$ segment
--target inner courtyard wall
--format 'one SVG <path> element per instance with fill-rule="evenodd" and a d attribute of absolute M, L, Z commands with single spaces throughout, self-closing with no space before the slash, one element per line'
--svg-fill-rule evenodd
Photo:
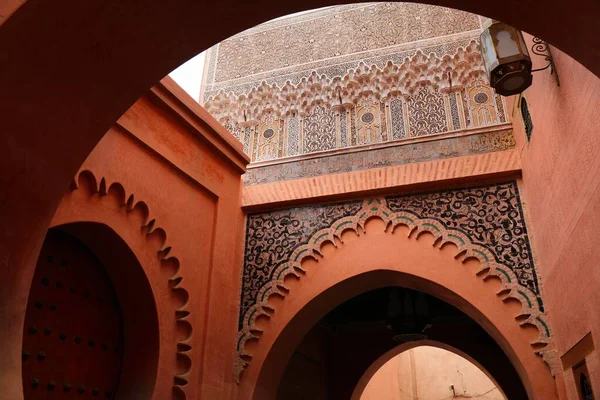
<path fill-rule="evenodd" d="M 383 365 L 373 376 L 365 388 L 360 400 L 400 400 L 429 399 L 441 399 L 452 396 L 478 399 L 499 400 L 505 400 L 505 398 L 492 381 L 476 366 L 464 358 L 447 350 L 428 346 L 420 346 L 406 351 L 396 356 Z"/>
<path fill-rule="evenodd" d="M 576 61 L 557 49 L 551 48 L 560 80 L 560 87 L 548 71 L 534 73 L 534 84 L 524 92 L 533 125 L 531 140 L 527 139 L 518 95 L 511 100 L 515 134 L 522 160 L 523 194 L 530 219 L 532 241 L 543 285 L 543 293 L 549 308 L 552 327 L 555 334 L 558 353 L 563 362 L 569 399 L 577 399 L 573 367 L 580 362 L 586 360 L 595 396 L 600 392 L 600 361 L 593 342 L 600 338 L 600 318 L 597 311 L 600 305 L 597 294 L 600 289 L 600 248 L 598 244 L 600 220 L 600 100 L 600 79 Z M 542 67 L 547 64 L 542 57 L 534 57 L 534 65 Z M 593 340 L 583 340 L 590 333 Z M 531 36 L 526 38 L 531 45 Z"/>
<path fill-rule="evenodd" d="M 4 3 L 0 18 L 4 24 L 1 37 L 4 103 L 3 164 L 3 177 L 7 188 L 3 196 L 3 248 L 5 273 L 0 312 L 4 320 L 1 385 L 5 396 L 20 398 L 19 379 L 21 317 L 31 274 L 45 232 L 62 194 L 78 166 L 118 116 L 156 80 L 187 57 L 217 40 L 269 15 L 275 16 L 302 7 L 321 6 L 320 2 L 297 3 L 267 2 L 259 4 L 201 3 L 194 9 L 187 3 L 120 4 L 118 12 L 98 1 L 75 4 L 67 0 L 49 3 L 29 2 L 11 16 L 23 1 L 9 1 Z M 563 46 L 594 71 L 598 72 L 595 19 L 597 3 L 581 1 L 559 3 L 542 13 L 533 5 L 509 1 L 504 8 L 491 3 L 468 1 L 464 2 L 445 2 L 495 16 L 524 28 L 528 26 Z M 576 248 L 586 254 L 596 244 L 588 243 Z M 197 23 L 208 15 L 222 15 L 206 24 Z M 48 23 L 59 20 L 65 24 Z M 82 14 L 87 23 L 81 24 Z"/>
<path fill-rule="evenodd" d="M 496 95 L 486 82 L 478 42 L 482 19 L 475 15 L 432 6 L 384 3 L 334 7 L 263 24 L 226 40 L 208 51 L 201 98 L 205 106 L 240 142 L 252 161 L 244 178 L 242 206 L 248 213 L 309 204 L 326 208 L 325 202 L 362 199 L 366 196 L 444 191 L 449 188 L 464 188 L 514 180 L 520 177 L 520 157 L 505 99 Z M 256 244 L 263 236 L 248 224 L 239 329 L 237 375 L 251 359 L 244 351 L 243 343 L 255 327 L 242 321 L 256 317 L 249 308 L 259 299 L 247 298 L 249 291 L 262 291 L 262 285 L 255 286 L 254 278 L 270 273 L 253 269 L 251 260 L 268 260 L 269 268 L 276 268 L 281 251 L 275 254 Z M 539 284 L 531 261 L 532 283 Z M 543 301 L 539 295 L 536 306 L 544 313 Z M 284 253 L 296 245 L 281 245 Z M 351 47 L 360 42 L 365 44 L 360 49 Z M 548 367 L 556 368 L 552 360 Z"/>

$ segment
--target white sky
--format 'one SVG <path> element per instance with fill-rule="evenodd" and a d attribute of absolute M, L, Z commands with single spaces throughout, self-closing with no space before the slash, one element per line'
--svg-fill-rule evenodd
<path fill-rule="evenodd" d="M 199 102 L 200 90 L 203 73 L 206 52 L 202 52 L 186 62 L 170 73 L 169 76 L 183 89 L 197 102 Z"/>

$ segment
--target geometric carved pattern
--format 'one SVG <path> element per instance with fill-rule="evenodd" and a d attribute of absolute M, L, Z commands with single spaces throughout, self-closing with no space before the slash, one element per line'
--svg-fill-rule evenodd
<path fill-rule="evenodd" d="M 359 145 L 366 144 L 378 143 L 382 141 L 381 127 L 379 121 L 386 117 L 380 118 L 385 115 L 384 113 L 380 114 L 380 108 L 378 103 L 368 102 L 365 101 L 357 106 L 357 125 L 358 129 L 357 136 Z"/>
<path fill-rule="evenodd" d="M 246 127 L 244 130 L 244 142 L 243 140 L 244 148 L 244 153 L 249 154 L 250 148 L 250 143 L 251 129 L 250 127 Z"/>
<path fill-rule="evenodd" d="M 336 148 L 335 135 L 335 115 L 331 110 L 327 110 L 322 106 L 317 106 L 304 120 L 304 153 L 311 153 L 319 151 L 331 150 Z"/>
<path fill-rule="evenodd" d="M 461 128 L 460 124 L 460 120 L 457 101 L 456 96 L 457 98 L 457 93 L 450 93 L 449 95 L 450 113 L 454 130 L 460 130 Z"/>
<path fill-rule="evenodd" d="M 506 298 L 514 298 L 522 304 L 519 323 L 534 325 L 540 334 L 533 345 L 545 347 L 537 351 L 555 372 L 558 364 L 553 347 L 549 346 L 551 334 L 543 309 L 516 182 L 512 181 L 483 187 L 451 190 L 439 193 L 368 199 L 361 202 L 304 207 L 249 215 L 248 220 L 242 288 L 242 303 L 237 348 L 236 380 L 248 364 L 245 343 L 251 339 L 258 339 L 255 321 L 261 315 L 269 316 L 272 310 L 268 306 L 269 297 L 274 294 L 285 297 L 289 289 L 283 284 L 286 276 L 293 275 L 301 279 L 302 261 L 318 254 L 323 243 L 341 240 L 342 231 L 363 229 L 367 218 L 376 217 L 393 226 L 408 225 L 410 238 L 416 232 L 427 231 L 434 235 L 437 248 L 450 241 L 458 247 L 456 257 L 461 256 L 463 261 L 474 258 L 482 264 L 478 275 L 484 279 L 495 277 L 500 279 Z"/>
<path fill-rule="evenodd" d="M 411 137 L 429 135 L 448 131 L 447 120 L 452 120 L 452 116 L 446 114 L 443 97 L 444 92 L 450 95 L 471 85 L 473 80 L 483 76 L 484 70 L 477 40 L 472 40 L 462 47 L 449 47 L 445 56 L 439 56 L 434 53 L 425 54 L 420 49 L 397 63 L 390 61 L 379 67 L 358 62 L 339 76 L 319 75 L 314 71 L 306 78 L 296 84 L 286 81 L 282 85 L 263 82 L 249 91 L 238 95 L 231 92 L 219 91 L 210 96 L 203 106 L 222 124 L 241 130 L 235 126 L 258 127 L 265 123 L 265 116 L 281 120 L 293 115 L 303 119 L 302 132 L 296 137 L 295 125 L 290 125 L 280 132 L 289 150 L 282 152 L 282 157 L 334 149 L 338 147 L 336 131 L 336 119 L 332 110 L 343 106 L 354 114 L 345 136 L 349 146 L 376 143 L 390 139 L 382 129 L 391 121 L 396 136 L 401 136 L 402 124 L 398 121 L 405 118 L 399 103 L 390 111 L 392 120 L 388 122 L 385 107 L 398 102 L 407 102 Z M 253 161 L 272 159 L 262 149 L 257 151 L 258 140 L 249 145 L 248 153 Z M 373 118 L 361 119 L 365 112 Z M 300 134 L 303 138 L 303 146 L 300 142 Z M 299 152 L 294 153 L 297 145 Z M 493 100 L 491 106 L 495 107 Z"/>
<path fill-rule="evenodd" d="M 284 26 L 277 27 L 272 21 L 252 29 L 256 32 L 249 31 L 243 32 L 220 43 L 215 74 L 215 82 L 226 81 L 254 74 L 356 53 L 402 43 L 409 43 L 423 39 L 449 35 L 480 28 L 477 15 L 440 7 L 418 4 L 395 4 L 390 2 L 359 5 L 341 6 L 334 16 L 315 18 L 313 13 L 303 17 L 311 22 L 293 23 L 291 19 L 283 20 Z M 288 46 L 283 52 L 283 42 Z"/>
<path fill-rule="evenodd" d="M 347 122 L 347 111 L 345 110 L 341 110 L 340 113 L 340 147 L 343 148 L 348 146 Z"/>
<path fill-rule="evenodd" d="M 390 101 L 390 109 L 392 132 L 392 136 L 393 140 L 404 139 L 406 136 L 404 122 L 403 103 L 400 98 L 395 98 Z"/>
<path fill-rule="evenodd" d="M 485 75 L 479 47 L 480 18 L 476 15 L 442 7 L 417 4 L 387 2 L 337 6 L 268 22 L 247 30 L 223 41 L 209 51 L 204 81 L 203 104 L 220 123 L 226 124 L 228 119 L 242 127 L 256 127 L 263 123 L 264 112 L 270 110 L 282 121 L 296 115 L 301 122 L 297 125 L 286 123 L 280 132 L 278 157 L 295 156 L 310 153 L 306 148 L 333 149 L 445 132 L 470 117 L 456 119 L 459 107 L 445 107 L 442 95 L 450 95 L 450 106 L 459 99 L 452 99 L 452 93 L 460 91 Z M 317 107 L 323 107 L 327 110 L 352 110 L 350 119 L 333 120 L 334 126 L 315 135 L 304 123 Z M 434 92 L 433 104 L 414 103 L 415 90 L 424 87 Z M 271 159 L 255 149 L 260 144 L 253 140 L 247 151 L 253 161 Z M 363 120 L 361 108 L 366 104 L 373 104 L 372 119 Z M 410 111 L 404 106 L 408 101 L 412 105 Z M 330 132 L 333 138 L 323 138 Z"/>
<path fill-rule="evenodd" d="M 298 116 L 290 116 L 288 120 L 288 141 L 287 156 L 294 156 L 299 154 L 300 129 Z"/>
<path fill-rule="evenodd" d="M 156 225 L 156 220 L 150 218 L 150 209 L 144 201 L 136 201 L 133 194 L 127 195 L 125 189 L 117 182 L 107 185 L 103 177 L 98 184 L 98 181 L 91 171 L 85 170 L 79 173 L 72 182 L 71 190 L 88 190 L 90 195 L 99 196 L 99 201 L 92 201 L 88 204 L 107 207 L 99 202 L 106 198 L 111 197 L 108 201 L 112 203 L 116 197 L 124 212 L 129 213 L 134 211 L 143 214 L 142 225 L 139 232 L 149 238 L 158 239 L 160 244 L 155 250 L 161 266 L 167 271 L 173 272 L 168 281 L 174 304 L 176 305 L 174 312 L 176 320 L 177 329 L 182 334 L 173 345 L 173 352 L 180 368 L 175 375 L 172 389 L 173 399 L 182 400 L 186 399 L 187 395 L 185 390 L 188 383 L 188 375 L 191 369 L 192 361 L 190 354 L 191 348 L 190 344 L 193 328 L 188 317 L 191 313 L 186 309 L 189 302 L 189 293 L 183 286 L 183 278 L 180 274 L 180 261 L 175 257 L 170 255 L 171 247 L 166 244 L 167 235 L 164 229 Z"/>
<path fill-rule="evenodd" d="M 446 115 L 444 108 L 444 101 L 442 95 L 427 88 L 419 88 L 412 96 L 408 97 L 407 102 L 409 111 L 410 137 L 422 136 L 447 131 Z"/>
<path fill-rule="evenodd" d="M 496 104 L 494 91 L 480 79 L 476 79 L 470 86 L 466 88 L 467 98 L 469 105 L 468 109 L 470 110 L 472 123 L 471 127 L 477 127 L 495 124 L 499 122 L 499 112 L 497 107 L 503 107 L 502 104 Z"/>

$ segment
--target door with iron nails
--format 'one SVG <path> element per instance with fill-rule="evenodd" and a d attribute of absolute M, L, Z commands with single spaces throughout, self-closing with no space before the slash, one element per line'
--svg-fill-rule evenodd
<path fill-rule="evenodd" d="M 119 303 L 109 277 L 99 260 L 85 245 L 69 234 L 50 230 L 43 245 L 34 276 L 28 301 L 23 337 L 22 360 L 23 387 L 25 400 L 42 399 L 113 399 L 117 392 L 123 355 L 123 327 Z"/>

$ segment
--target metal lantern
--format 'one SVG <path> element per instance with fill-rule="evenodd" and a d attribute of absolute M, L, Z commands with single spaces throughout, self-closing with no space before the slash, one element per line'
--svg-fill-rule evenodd
<path fill-rule="evenodd" d="M 532 62 L 522 34 L 520 31 L 511 26 L 498 21 L 488 20 L 486 27 L 481 34 L 481 51 L 490 84 L 499 95 L 508 96 L 521 93 L 532 84 Z"/>

